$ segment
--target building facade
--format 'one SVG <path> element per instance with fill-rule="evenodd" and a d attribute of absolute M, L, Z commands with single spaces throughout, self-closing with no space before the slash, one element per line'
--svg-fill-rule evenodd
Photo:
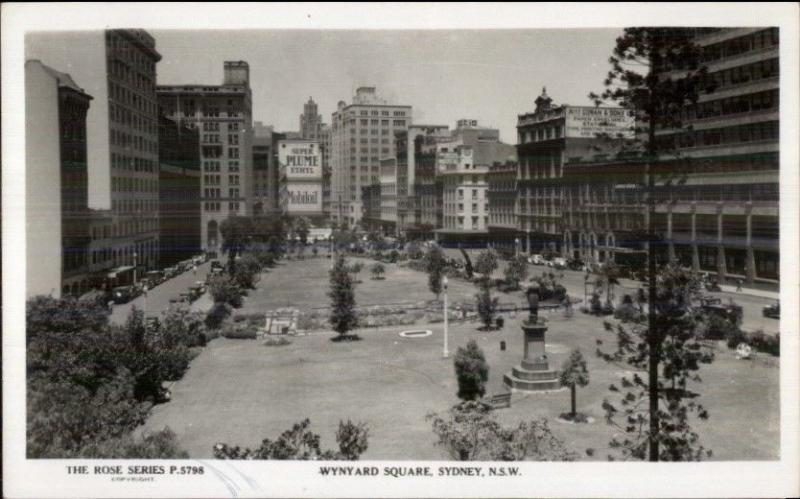
<path fill-rule="evenodd" d="M 90 239 L 89 226 L 86 117 L 92 97 L 85 93 L 68 74 L 59 72 L 34 59 L 25 63 L 26 129 L 26 254 L 27 264 L 26 287 L 27 297 L 43 294 L 58 297 L 69 295 L 78 296 L 90 288 L 88 256 Z"/>
<path fill-rule="evenodd" d="M 318 105 L 310 96 L 309 99 L 303 106 L 303 114 L 300 115 L 299 120 L 299 128 L 300 138 L 316 141 L 320 141 L 321 136 L 322 117 L 318 112 Z"/>
<path fill-rule="evenodd" d="M 112 250 L 116 267 L 138 266 L 141 271 L 155 268 L 158 262 L 159 235 L 158 142 L 158 104 L 156 94 L 156 64 L 161 58 L 155 47 L 155 39 L 143 30 L 106 30 L 106 66 L 108 82 L 108 93 L 111 206 L 114 242 Z"/>
<path fill-rule="evenodd" d="M 162 116 L 159 121 L 159 207 L 160 237 L 159 268 L 166 268 L 201 253 L 201 178 L 199 136 L 198 130 Z"/>
<path fill-rule="evenodd" d="M 682 159 L 671 161 L 666 156 L 668 174 L 656 176 L 658 203 L 653 225 L 665 238 L 662 257 L 674 260 L 689 268 L 718 275 L 721 280 L 739 280 L 771 286 L 777 285 L 779 271 L 779 28 L 754 28 L 711 28 L 695 30 L 693 39 L 702 49 L 704 63 L 707 67 L 709 84 L 699 97 L 697 105 L 685 108 L 684 125 L 691 125 L 691 131 L 662 130 L 657 137 L 659 151 L 678 150 Z M 658 73 L 679 77 L 681 68 L 655 68 Z"/>
<path fill-rule="evenodd" d="M 274 139 L 275 133 L 272 126 L 266 126 L 261 122 L 255 121 L 253 128 L 252 152 L 253 190 L 253 215 L 257 216 L 279 212 L 278 165 Z"/>
<path fill-rule="evenodd" d="M 490 166 L 487 176 L 488 188 L 487 192 L 489 207 L 489 221 L 488 228 L 490 241 L 497 250 L 512 254 L 521 249 L 520 241 L 520 234 L 517 227 L 517 162 L 509 161 L 504 163 L 496 163 Z"/>
<path fill-rule="evenodd" d="M 436 172 L 442 179 L 442 209 L 443 215 L 441 228 L 436 230 L 436 239 L 446 243 L 484 243 L 488 241 L 489 212 L 488 184 L 489 168 L 496 163 L 516 162 L 516 150 L 514 146 L 500 142 L 498 129 L 479 127 L 476 120 L 460 120 L 448 141 L 439 141 L 436 145 Z"/>
<path fill-rule="evenodd" d="M 517 221 L 525 251 L 532 253 L 547 251 L 559 252 L 566 257 L 568 250 L 564 243 L 565 225 L 563 215 L 563 188 L 564 164 L 574 158 L 593 157 L 599 144 L 604 143 L 597 134 L 607 134 L 615 137 L 634 138 L 634 119 L 632 111 L 609 107 L 554 105 L 544 88 L 542 94 L 535 100 L 535 112 L 519 115 L 517 124 L 518 138 L 518 172 L 517 177 L 518 199 L 518 212 Z"/>
<path fill-rule="evenodd" d="M 393 138 L 395 132 L 407 129 L 412 119 L 411 106 L 389 104 L 378 96 L 374 87 L 359 87 L 350 105 L 341 100 L 332 116 L 331 137 L 331 218 L 338 223 L 343 223 L 349 226 L 359 223 L 363 212 L 361 201 L 362 187 L 380 182 L 380 158 L 393 156 L 395 144 Z"/>
<path fill-rule="evenodd" d="M 326 219 L 330 219 L 331 209 L 331 181 L 332 177 L 330 160 L 331 156 L 331 127 L 327 124 L 322 124 L 320 128 L 320 137 L 319 142 L 322 155 L 322 176 L 323 174 L 322 187 L 323 213 Z"/>
<path fill-rule="evenodd" d="M 158 101 L 166 116 L 197 129 L 200 134 L 199 148 L 202 167 L 201 202 L 202 216 L 201 228 L 203 249 L 212 253 L 218 252 L 221 244 L 219 224 L 230 216 L 251 214 L 253 202 L 253 184 L 252 145 L 253 135 L 251 90 L 249 84 L 249 64 L 244 61 L 225 61 L 223 85 L 162 85 L 158 87 Z"/>

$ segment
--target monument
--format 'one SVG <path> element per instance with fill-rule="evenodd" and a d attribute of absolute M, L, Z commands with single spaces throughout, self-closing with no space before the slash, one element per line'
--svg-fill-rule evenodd
<path fill-rule="evenodd" d="M 538 318 L 538 290 L 533 287 L 529 287 L 526 293 L 529 306 L 529 316 L 522 324 L 524 354 L 520 364 L 512 368 L 511 372 L 504 375 L 504 383 L 513 391 L 538 391 L 559 389 L 560 385 L 558 377 L 558 372 L 550 369 L 545 346 L 545 336 L 547 328 L 543 320 Z"/>

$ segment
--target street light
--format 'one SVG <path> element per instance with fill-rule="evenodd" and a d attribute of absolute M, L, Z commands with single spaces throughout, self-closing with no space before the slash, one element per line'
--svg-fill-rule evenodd
<path fill-rule="evenodd" d="M 134 251 L 133 254 L 133 284 L 136 285 L 137 283 L 137 259 L 138 255 L 136 251 Z"/>
<path fill-rule="evenodd" d="M 448 345 L 448 297 L 447 293 L 448 285 L 448 280 L 446 276 L 444 276 L 442 282 L 444 297 L 444 335 L 443 354 L 443 358 L 447 358 L 449 356 Z"/>
<path fill-rule="evenodd" d="M 518 257 L 520 252 L 520 244 L 521 242 L 519 238 L 515 238 L 515 256 Z"/>

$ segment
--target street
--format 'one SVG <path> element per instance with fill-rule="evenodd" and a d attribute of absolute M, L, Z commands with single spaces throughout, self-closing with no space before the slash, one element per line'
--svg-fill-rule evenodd
<path fill-rule="evenodd" d="M 144 294 L 125 304 L 114 305 L 110 319 L 113 324 L 124 324 L 133 305 L 145 311 L 146 315 L 156 317 L 169 307 L 171 298 L 177 297 L 184 292 L 197 281 L 206 281 L 210 268 L 210 261 L 197 267 L 196 275 L 190 270 L 172 278 L 147 292 L 146 304 Z M 210 307 L 211 303 L 207 292 L 191 305 L 192 310 L 204 310 Z"/>

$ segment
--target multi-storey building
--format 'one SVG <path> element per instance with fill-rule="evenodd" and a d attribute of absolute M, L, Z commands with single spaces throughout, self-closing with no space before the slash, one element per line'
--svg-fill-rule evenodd
<path fill-rule="evenodd" d="M 407 132 L 398 133 L 396 147 L 398 159 L 397 177 L 398 183 L 398 230 L 408 237 L 418 239 L 432 239 L 434 230 L 442 226 L 441 198 L 442 192 L 442 180 L 436 173 L 436 145 L 441 141 L 450 140 L 450 131 L 447 125 L 411 125 Z"/>
<path fill-rule="evenodd" d="M 111 261 L 116 273 L 131 272 L 134 264 L 141 265 L 142 270 L 156 266 L 158 247 L 158 108 L 155 91 L 156 79 L 156 63 L 161 59 L 152 36 L 140 29 L 114 29 L 103 31 L 87 31 L 65 35 L 61 33 L 36 33 L 29 36 L 27 48 L 29 55 L 57 67 L 69 67 L 71 73 L 95 99 L 87 117 L 89 206 L 96 209 L 110 209 L 112 220 Z"/>
<path fill-rule="evenodd" d="M 544 89 L 535 102 L 535 112 L 519 115 L 517 124 L 518 136 L 517 152 L 519 157 L 517 178 L 518 198 L 518 228 L 524 241 L 524 249 L 528 252 L 536 252 L 545 250 L 560 251 L 566 256 L 567 249 L 564 243 L 565 231 L 562 207 L 564 196 L 563 187 L 564 165 L 571 158 L 590 157 L 601 140 L 597 134 L 607 134 L 614 137 L 634 138 L 634 119 L 632 111 L 609 107 L 554 105 Z"/>
<path fill-rule="evenodd" d="M 87 153 L 87 113 L 92 97 L 84 92 L 68 74 L 59 72 L 34 59 L 25 63 L 26 129 L 26 216 L 27 220 L 26 243 L 27 272 L 26 281 L 27 295 L 51 294 L 56 297 L 80 294 L 89 288 L 88 267 L 89 227 Z"/>
<path fill-rule="evenodd" d="M 372 231 L 378 231 L 382 230 L 381 215 L 381 183 L 374 183 L 367 186 L 362 187 L 362 202 L 363 210 L 361 223 L 365 230 Z"/>
<path fill-rule="evenodd" d="M 159 232 L 158 211 L 159 196 L 158 181 L 158 104 L 156 94 L 156 64 L 161 58 L 155 47 L 155 40 L 144 30 L 119 29 L 106 31 L 106 68 L 108 83 L 108 94 L 111 208 L 113 223 L 112 231 L 114 242 L 112 250 L 117 266 L 139 266 L 143 270 L 155 268 L 158 262 Z"/>
<path fill-rule="evenodd" d="M 318 105 L 310 96 L 309 99 L 303 106 L 303 114 L 300 115 L 299 119 L 300 129 L 299 127 L 300 138 L 316 141 L 320 141 L 321 128 L 323 124 L 322 121 L 322 116 L 318 114 Z"/>
<path fill-rule="evenodd" d="M 331 168 L 330 164 L 331 146 L 331 127 L 323 123 L 320 128 L 320 135 L 319 142 L 322 155 L 322 192 L 323 214 L 326 218 L 330 218 L 331 208 Z"/>
<path fill-rule="evenodd" d="M 249 83 L 249 64 L 244 61 L 225 61 L 223 85 L 158 85 L 158 101 L 166 116 L 198 129 L 200 136 L 199 148 L 202 167 L 202 186 L 201 197 L 202 221 L 201 228 L 203 249 L 212 253 L 218 252 L 221 241 L 218 224 L 233 215 L 248 215 L 252 213 L 253 191 L 252 146 L 252 101 Z"/>
<path fill-rule="evenodd" d="M 489 168 L 496 163 L 516 162 L 516 147 L 499 141 L 499 130 L 477 126 L 476 120 L 460 120 L 450 139 L 436 143 L 436 173 L 443 178 L 442 209 L 443 215 L 441 228 L 436 230 L 436 238 L 444 242 L 478 243 L 487 241 L 489 220 L 488 183 Z"/>
<path fill-rule="evenodd" d="M 160 244 L 159 267 L 165 268 L 192 257 L 201 252 L 201 213 L 200 204 L 201 182 L 199 139 L 199 133 L 197 129 L 162 116 L 159 120 L 159 202 Z"/>
<path fill-rule="evenodd" d="M 697 105 L 686 107 L 683 124 L 692 127 L 688 131 L 660 130 L 656 141 L 660 151 L 678 151 L 681 159 L 671 160 L 672 154 L 664 154 L 662 160 L 668 173 L 656 177 L 658 203 L 653 225 L 665 238 L 662 258 L 670 258 L 696 270 L 718 274 L 721 279 L 737 279 L 775 286 L 779 275 L 779 28 L 711 28 L 695 30 L 693 41 L 702 48 L 703 62 L 707 66 L 709 84 L 699 97 Z M 678 78 L 681 74 L 681 68 L 654 68 L 659 73 Z"/>
<path fill-rule="evenodd" d="M 489 239 L 495 248 L 506 253 L 513 253 L 520 250 L 520 236 L 517 226 L 516 208 L 517 200 L 517 162 L 509 161 L 504 163 L 496 163 L 490 166 L 487 176 L 489 209 Z"/>
<path fill-rule="evenodd" d="M 412 119 L 411 106 L 389 104 L 377 95 L 374 87 L 359 87 L 350 105 L 341 100 L 332 116 L 331 143 L 331 216 L 336 222 L 351 225 L 358 223 L 362 215 L 361 197 L 362 187 L 380 182 L 380 158 L 394 156 L 394 132 L 407 129 Z"/>
<path fill-rule="evenodd" d="M 274 137 L 275 133 L 272 126 L 265 126 L 262 122 L 256 121 L 253 127 L 252 153 L 253 189 L 253 215 L 261 215 L 275 213 L 279 210 L 278 187 L 278 173 Z"/>
<path fill-rule="evenodd" d="M 380 159 L 380 179 L 379 183 L 380 193 L 380 202 L 379 225 L 384 234 L 391 235 L 395 235 L 397 228 L 397 157 L 386 157 Z"/>

